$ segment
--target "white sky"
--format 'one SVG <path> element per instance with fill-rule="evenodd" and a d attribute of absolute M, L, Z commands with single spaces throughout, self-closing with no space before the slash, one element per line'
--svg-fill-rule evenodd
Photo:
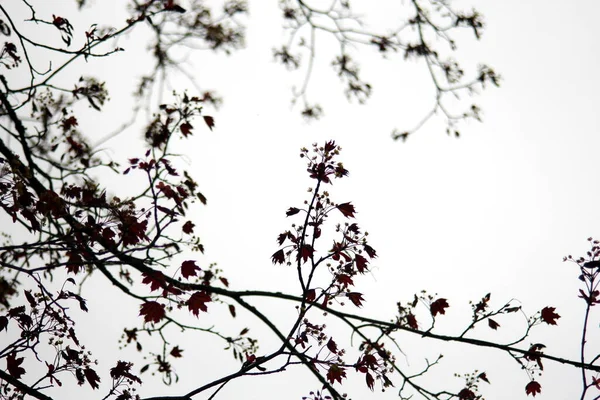
<path fill-rule="evenodd" d="M 251 1 L 247 48 L 228 57 L 202 53 L 191 56 L 199 84 L 217 90 L 226 100 L 223 109 L 213 113 L 217 127 L 211 134 L 198 120 L 193 138 L 181 144 L 209 204 L 198 212 L 195 221 L 207 251 L 200 264 L 217 262 L 236 289 L 294 290 L 293 271 L 271 265 L 270 255 L 278 249 L 274 238 L 289 227 L 284 210 L 301 205 L 309 185 L 298 148 L 333 138 L 344 148 L 341 158 L 351 175 L 330 189 L 334 200 L 356 204 L 358 224 L 370 232 L 370 243 L 380 254 L 372 274 L 359 279 L 358 288 L 366 297 L 365 313 L 385 319 L 392 318 L 396 301 L 407 301 L 422 288 L 450 299 L 446 320 L 468 322 L 469 300 L 477 301 L 489 291 L 496 307 L 515 297 L 530 314 L 548 305 L 557 307 L 559 327 L 540 328 L 532 341 L 542 340 L 554 355 L 576 357 L 584 302 L 577 300 L 577 268 L 561 261 L 566 254 L 581 255 L 587 250 L 586 237 L 598 234 L 598 219 L 600 124 L 597 96 L 600 91 L 597 14 L 600 8 L 595 1 L 561 2 L 507 0 L 502 2 L 485 0 L 476 3 L 488 26 L 481 41 L 459 40 L 460 58 L 466 66 L 486 62 L 503 76 L 501 89 L 489 89 L 477 100 L 484 110 L 484 123 L 463 124 L 461 139 L 448 138 L 441 123 L 431 122 L 404 144 L 390 140 L 391 128 L 411 126 L 427 112 L 433 98 L 422 64 L 393 59 L 363 64 L 363 77 L 374 85 L 373 98 L 364 106 L 348 103 L 328 66 L 313 82 L 312 97 L 326 105 L 324 120 L 307 125 L 290 106 L 290 90 L 294 77 L 272 61 L 271 47 L 280 44 L 281 31 L 276 2 Z M 493 384 L 485 393 L 490 399 L 523 397 L 527 377 L 508 357 L 494 357 L 491 352 L 474 353 L 463 347 L 456 349 L 409 339 L 412 365 L 420 365 L 419 352 L 456 354 L 459 358 L 447 357 L 441 367 L 446 372 L 468 372 L 473 368 L 487 369 Z M 191 337 L 181 344 L 185 356 L 177 367 L 183 381 L 172 388 L 143 389 L 141 395 L 182 394 L 212 376 L 236 368 L 228 359 L 214 361 L 221 353 L 205 349 L 205 340 Z M 227 387 L 222 398 L 268 399 L 298 398 L 319 384 L 299 386 L 306 375 L 290 373 L 257 379 L 247 378 Z M 129 68 L 123 70 L 123 59 L 142 69 L 144 64 L 130 55 L 144 53 L 130 42 L 122 42 L 127 52 L 90 64 L 106 73 L 113 104 L 93 122 L 97 131 L 117 122 L 104 120 L 109 112 L 123 113 Z M 580 381 L 576 370 L 547 363 L 541 382 L 543 398 L 562 399 L 580 395 Z M 99 357 L 109 357 L 102 345 L 113 346 L 122 328 L 116 324 L 89 347 Z M 121 137 L 107 143 L 116 156 L 131 156 L 128 138 Z M 294 313 L 292 305 L 273 309 L 277 316 Z M 240 320 L 234 329 L 248 325 L 257 333 L 255 320 Z M 520 324 L 499 321 L 508 333 Z M 94 319 L 102 320 L 106 311 L 94 309 Z M 120 316 L 111 314 L 111 320 L 136 318 L 134 314 Z M 396 398 L 394 390 L 373 398 Z M 476 360 L 465 366 L 461 361 L 464 354 Z M 377 16 L 394 15 L 383 6 Z M 456 325 L 439 326 L 456 333 Z M 132 352 L 111 355 L 128 359 Z M 494 339 L 482 328 L 476 332 Z M 141 133 L 130 132 L 135 140 Z"/>

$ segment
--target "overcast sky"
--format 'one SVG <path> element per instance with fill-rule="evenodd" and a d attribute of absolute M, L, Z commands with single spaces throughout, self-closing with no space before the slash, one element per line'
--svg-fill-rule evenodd
<path fill-rule="evenodd" d="M 600 92 L 597 2 L 496 1 L 460 2 L 466 9 L 474 5 L 484 14 L 487 27 L 481 41 L 459 36 L 459 58 L 466 66 L 486 62 L 503 76 L 501 88 L 486 90 L 478 100 L 482 107 L 484 122 L 463 124 L 461 139 L 447 137 L 439 120 L 431 121 L 405 143 L 391 141 L 390 130 L 410 126 L 426 113 L 434 97 L 422 63 L 403 62 L 400 57 L 363 64 L 364 78 L 374 84 L 373 96 L 365 105 L 349 104 L 328 68 L 312 82 L 312 96 L 326 106 L 323 120 L 307 124 L 290 105 L 290 87 L 301 79 L 272 62 L 272 47 L 280 44 L 281 29 L 276 2 L 251 1 L 246 48 L 229 56 L 191 55 L 192 71 L 203 86 L 216 89 L 225 99 L 224 107 L 213 113 L 217 128 L 211 133 L 199 123 L 193 138 L 181 145 L 209 203 L 194 216 L 207 252 L 200 263 L 218 262 L 235 289 L 295 290 L 292 270 L 270 264 L 270 255 L 277 250 L 275 237 L 290 226 L 284 211 L 291 206 L 301 206 L 309 185 L 303 161 L 298 157 L 298 148 L 334 138 L 343 148 L 341 159 L 351 176 L 330 189 L 333 200 L 355 203 L 358 223 L 370 232 L 370 243 L 379 253 L 373 272 L 356 282 L 366 299 L 365 312 L 384 319 L 392 318 L 396 301 L 407 301 L 422 288 L 447 298 L 451 306 L 444 319 L 468 322 L 469 300 L 477 300 L 490 291 L 496 307 L 513 298 L 519 300 L 528 314 L 552 305 L 562 317 L 557 328 L 541 327 L 535 340 L 548 344 L 548 353 L 576 358 L 583 304 L 577 297 L 577 268 L 561 260 L 566 254 L 581 255 L 587 250 L 587 236 L 600 236 L 598 229 L 600 122 L 597 97 Z M 447 350 L 469 353 L 475 361 L 465 367 L 449 357 L 443 366 L 445 372 L 463 372 L 497 363 L 489 399 L 523 397 L 527 377 L 512 360 L 486 352 L 483 360 L 463 348 Z M 246 378 L 228 387 L 224 398 L 266 399 L 297 398 L 306 393 L 289 387 L 306 375 L 286 374 L 256 379 Z M 235 367 L 231 364 L 214 365 L 201 351 L 205 343 L 192 338 L 181 345 L 187 352 L 178 367 L 183 382 L 171 389 L 158 388 L 162 393 L 181 394 L 212 376 Z M 576 370 L 546 363 L 546 372 L 540 380 L 545 399 L 575 398 L 581 391 Z M 114 102 L 99 119 L 129 103 L 121 97 L 132 91 L 117 82 L 128 79 L 121 63 L 144 48 L 133 48 L 131 40 L 125 53 L 91 63 L 115 78 L 107 82 Z M 118 156 L 136 156 L 125 152 L 123 143 L 134 143 L 142 134 L 133 132 L 105 143 Z M 374 25 L 393 14 L 383 6 L 368 22 Z M 101 344 L 113 345 L 118 328 L 98 340 L 97 354 Z M 508 332 L 521 326 L 517 320 L 500 327 Z M 274 313 L 293 313 L 293 305 L 288 308 L 274 309 Z M 440 326 L 452 334 L 457 325 Z M 412 351 L 412 362 L 419 364 L 418 352 Z M 371 10 L 356 2 L 367 16 Z M 395 398 L 395 390 L 380 397 Z M 482 330 L 485 338 L 495 338 Z"/>

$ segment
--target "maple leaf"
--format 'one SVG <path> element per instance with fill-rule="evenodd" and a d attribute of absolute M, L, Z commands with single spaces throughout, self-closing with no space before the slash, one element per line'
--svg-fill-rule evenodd
<path fill-rule="evenodd" d="M 191 221 L 187 221 L 182 227 L 182 231 L 187 234 L 193 234 L 193 229 L 195 225 Z"/>
<path fill-rule="evenodd" d="M 78 124 L 77 118 L 73 116 L 69 116 L 71 117 L 62 120 L 61 122 L 61 126 L 64 132 L 65 131 L 66 131 L 73 127 L 77 126 Z"/>
<path fill-rule="evenodd" d="M 174 357 L 177 358 L 181 358 L 182 356 L 182 351 L 184 351 L 177 346 L 175 346 L 171 351 L 169 354 Z"/>
<path fill-rule="evenodd" d="M 475 393 L 469 389 L 467 388 L 463 388 L 458 394 L 458 396 L 459 400 L 474 400 L 476 397 Z"/>
<path fill-rule="evenodd" d="M 157 290 L 165 286 L 165 276 L 162 272 L 158 271 L 152 271 L 147 273 L 145 272 L 142 274 L 143 278 L 142 283 L 151 285 L 151 291 Z"/>
<path fill-rule="evenodd" d="M 526 386 L 525 390 L 527 395 L 531 394 L 535 398 L 536 394 L 541 393 L 541 386 L 538 382 L 534 381 L 530 381 Z"/>
<path fill-rule="evenodd" d="M 316 296 L 316 292 L 315 289 L 309 289 L 306 293 L 306 302 L 310 302 L 309 303 L 315 300 Z"/>
<path fill-rule="evenodd" d="M 164 318 L 165 314 L 165 306 L 155 301 L 149 301 L 141 305 L 140 311 L 139 315 L 143 315 L 146 323 L 151 321 L 157 323 Z"/>
<path fill-rule="evenodd" d="M 234 305 L 230 304 L 228 307 L 231 315 L 235 318 L 236 316 L 236 310 Z"/>
<path fill-rule="evenodd" d="M 367 272 L 367 263 L 368 263 L 367 259 L 360 255 L 358 253 L 355 257 L 355 264 L 357 269 L 359 273 L 364 273 L 366 270 Z"/>
<path fill-rule="evenodd" d="M 374 389 L 374 379 L 372 375 L 368 372 L 366 372 L 366 376 L 365 377 L 367 385 L 370 389 L 372 392 Z"/>
<path fill-rule="evenodd" d="M 328 350 L 332 353 L 337 354 L 337 344 L 332 340 L 334 339 L 330 338 L 326 346 L 327 346 Z"/>
<path fill-rule="evenodd" d="M 203 116 L 204 121 L 211 131 L 212 131 L 215 124 L 214 122 L 214 118 L 211 116 Z"/>
<path fill-rule="evenodd" d="M 286 240 L 287 236 L 287 232 L 285 232 L 278 235 L 277 241 L 279 245 L 282 245 L 285 240 Z"/>
<path fill-rule="evenodd" d="M 546 323 L 550 325 L 557 325 L 557 324 L 556 320 L 560 318 L 560 314 L 559 316 L 555 311 L 555 307 L 544 307 L 541 311 L 541 319 Z"/>
<path fill-rule="evenodd" d="M 285 255 L 282 248 L 275 253 L 271 256 L 273 264 L 278 264 L 276 263 L 283 264 L 285 260 Z"/>
<path fill-rule="evenodd" d="M 136 382 L 141 383 L 140 378 L 132 374 L 130 371 L 133 366 L 133 363 L 122 361 L 118 361 L 116 366 L 110 369 L 110 373 L 111 377 L 115 380 L 124 377 Z"/>
<path fill-rule="evenodd" d="M 474 310 L 475 313 L 483 312 L 488 307 L 488 303 L 491 297 L 491 295 L 489 292 L 487 295 L 483 297 L 481 301 L 478 303 L 477 304 Z"/>
<path fill-rule="evenodd" d="M 71 273 L 77 274 L 82 266 L 82 261 L 83 261 L 81 257 L 78 253 L 68 252 L 66 253 L 69 257 L 67 261 L 66 267 L 68 272 Z"/>
<path fill-rule="evenodd" d="M 542 350 L 546 347 L 545 345 L 540 343 L 536 343 L 536 344 L 531 345 L 529 349 L 524 355 L 525 358 L 530 361 L 535 361 L 538 365 L 541 371 L 542 369 L 543 371 L 543 365 L 541 359 L 541 355 L 543 354 Z"/>
<path fill-rule="evenodd" d="M 296 258 L 298 261 L 301 257 L 303 260 L 303 262 L 307 262 L 308 258 L 313 256 L 313 247 L 309 245 L 305 244 L 300 247 Z"/>
<path fill-rule="evenodd" d="M 185 137 L 186 137 L 191 134 L 191 129 L 192 131 L 193 127 L 189 122 L 186 122 L 180 125 L 180 130 Z"/>
<path fill-rule="evenodd" d="M 439 313 L 440 314 L 445 314 L 445 309 L 450 306 L 449 305 L 446 299 L 442 298 L 435 300 L 430 306 L 430 310 L 431 312 L 434 317 Z"/>
<path fill-rule="evenodd" d="M 24 360 L 24 357 L 16 358 L 16 354 L 17 353 L 13 352 L 8 355 L 6 359 L 7 365 L 7 369 L 10 375 L 18 380 L 26 372 L 24 368 L 20 367 Z"/>
<path fill-rule="evenodd" d="M 354 213 L 356 212 L 354 207 L 352 204 L 348 202 L 349 203 L 343 203 L 336 206 L 339 211 L 346 217 L 350 218 L 354 218 Z"/>
<path fill-rule="evenodd" d="M 328 371 L 326 376 L 328 381 L 333 384 L 337 380 L 341 385 L 342 378 L 346 377 L 345 369 L 337 365 L 331 365 Z"/>
<path fill-rule="evenodd" d="M 352 301 L 352 303 L 358 307 L 361 307 L 364 300 L 361 293 L 353 292 L 351 292 L 346 294 L 348 298 Z"/>
<path fill-rule="evenodd" d="M 346 288 L 350 285 L 354 285 L 353 284 L 352 278 L 348 275 L 344 274 L 339 274 L 341 275 L 337 275 L 336 280 L 345 288 Z"/>
<path fill-rule="evenodd" d="M 99 387 L 100 378 L 94 370 L 88 367 L 86 367 L 84 371 L 85 378 L 93 389 L 98 389 Z"/>
<path fill-rule="evenodd" d="M 286 212 L 286 216 L 292 216 L 300 212 L 300 209 L 299 209 L 295 207 L 290 207 Z"/>
<path fill-rule="evenodd" d="M 497 330 L 498 327 L 500 327 L 500 324 L 495 321 L 491 319 L 488 319 L 488 325 L 491 329 L 496 330 Z"/>
<path fill-rule="evenodd" d="M 332 140 L 327 142 L 326 143 L 324 147 L 325 153 L 329 153 L 334 150 L 335 150 L 336 147 L 335 142 L 336 141 Z"/>
<path fill-rule="evenodd" d="M 480 373 L 477 377 L 477 378 L 482 380 L 487 383 L 490 383 L 485 372 Z"/>
<path fill-rule="evenodd" d="M 201 292 L 196 292 L 192 294 L 186 303 L 188 306 L 188 308 L 197 318 L 199 314 L 199 310 L 204 311 L 202 312 L 207 312 L 207 308 L 205 303 L 212 301 L 210 295 L 203 291 L 199 291 Z"/>
<path fill-rule="evenodd" d="M 409 327 L 416 330 L 417 328 L 418 330 L 418 324 L 415 316 L 411 313 L 409 313 L 406 317 L 406 322 Z"/>
<path fill-rule="evenodd" d="M 109 227 L 105 227 L 102 231 L 102 235 L 103 239 L 111 243 L 112 244 L 114 244 L 114 238 L 116 235 L 114 231 L 110 228 Z"/>
<path fill-rule="evenodd" d="M 6 316 L 0 316 L 0 332 L 3 330 L 7 330 L 8 332 L 7 328 L 9 320 L 8 319 Z"/>
<path fill-rule="evenodd" d="M 372 259 L 376 257 L 377 257 L 376 251 L 370 246 L 366 244 L 364 244 L 363 247 L 365 251 L 369 256 Z"/>
<path fill-rule="evenodd" d="M 197 276 L 197 272 L 195 271 L 199 271 L 201 270 L 195 263 L 195 261 L 191 260 L 187 260 L 182 263 L 181 268 L 181 273 L 184 278 L 187 279 L 191 276 Z"/>

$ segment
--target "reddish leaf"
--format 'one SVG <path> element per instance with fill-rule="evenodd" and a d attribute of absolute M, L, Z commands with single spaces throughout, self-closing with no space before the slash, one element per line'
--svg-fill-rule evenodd
<path fill-rule="evenodd" d="M 16 358 L 16 354 L 17 353 L 13 352 L 8 355 L 6 359 L 7 363 L 7 369 L 10 375 L 18 380 L 26 372 L 24 368 L 20 367 L 24 360 L 24 357 Z"/>
<path fill-rule="evenodd" d="M 368 261 L 362 256 L 358 254 L 356 254 L 355 259 L 355 264 L 357 269 L 359 273 L 364 273 L 367 269 L 367 265 Z"/>
<path fill-rule="evenodd" d="M 66 131 L 73 127 L 77 126 L 78 125 L 78 121 L 77 120 L 74 116 L 69 116 L 71 117 L 62 120 L 61 125 L 63 131 Z"/>
<path fill-rule="evenodd" d="M 327 346 L 328 350 L 332 353 L 337 354 L 337 344 L 332 340 L 334 339 L 330 338 L 326 346 Z"/>
<path fill-rule="evenodd" d="M 450 306 L 449 305 L 446 299 L 442 298 L 436 300 L 431 304 L 430 309 L 431 312 L 434 317 L 439 313 L 440 314 L 445 314 L 445 309 Z"/>
<path fill-rule="evenodd" d="M 147 273 L 145 272 L 142 274 L 143 278 L 142 283 L 151 285 L 151 291 L 157 290 L 165 286 L 165 276 L 162 272 L 158 271 L 152 271 Z"/>
<path fill-rule="evenodd" d="M 193 234 L 193 229 L 195 225 L 191 221 L 187 221 L 182 227 L 182 231 L 187 234 Z"/>
<path fill-rule="evenodd" d="M 186 137 L 191 134 L 191 129 L 192 131 L 193 127 L 189 122 L 186 122 L 180 125 L 180 129 L 183 135 Z"/>
<path fill-rule="evenodd" d="M 343 274 L 341 274 L 336 277 L 336 278 L 339 283 L 345 288 L 346 288 L 350 285 L 354 285 L 354 284 L 351 277 L 349 275 Z"/>
<path fill-rule="evenodd" d="M 286 216 L 292 216 L 300 212 L 300 209 L 294 207 L 290 207 L 286 212 Z"/>
<path fill-rule="evenodd" d="M 211 131 L 212 131 L 215 124 L 214 123 L 214 118 L 211 116 L 203 116 L 204 121 Z"/>
<path fill-rule="evenodd" d="M 285 260 L 285 255 L 283 250 L 281 249 L 272 255 L 272 260 L 273 264 L 283 264 Z"/>
<path fill-rule="evenodd" d="M 82 266 L 82 261 L 83 261 L 81 257 L 78 253 L 71 252 L 67 252 L 68 258 L 66 267 L 68 272 L 71 273 L 77 274 Z"/>
<path fill-rule="evenodd" d="M 202 291 L 193 293 L 186 303 L 188 306 L 188 308 L 197 318 L 199 314 L 199 310 L 204 311 L 202 312 L 207 312 L 207 308 L 205 303 L 212 301 L 209 294 L 205 292 Z"/>
<path fill-rule="evenodd" d="M 536 394 L 541 393 L 541 386 L 538 382 L 534 381 L 532 381 L 527 384 L 525 389 L 527 395 L 531 394 L 534 398 L 536 395 Z"/>
<path fill-rule="evenodd" d="M 195 261 L 191 260 L 187 260 L 182 263 L 181 268 L 181 273 L 184 278 L 187 279 L 191 276 L 197 276 L 197 271 L 198 271 L 202 270 L 195 264 Z"/>
<path fill-rule="evenodd" d="M 102 230 L 102 235 L 103 239 L 112 244 L 114 244 L 114 238 L 116 235 L 114 231 L 111 228 L 107 227 Z"/>
<path fill-rule="evenodd" d="M 84 371 L 85 378 L 93 389 L 98 389 L 99 387 L 100 378 L 94 370 L 88 367 L 86 367 Z"/>
<path fill-rule="evenodd" d="M 151 321 L 156 323 L 163 319 L 165 315 L 165 306 L 155 301 L 150 301 L 143 304 L 142 303 L 139 315 L 143 315 L 146 323 Z"/>
<path fill-rule="evenodd" d="M 225 287 L 229 287 L 229 283 L 227 279 L 228 278 L 220 277 L 219 276 L 219 280 L 222 282 Z"/>
<path fill-rule="evenodd" d="M 300 248 L 297 254 L 297 258 L 295 259 L 299 260 L 301 257 L 303 260 L 303 262 L 307 262 L 308 258 L 313 256 L 313 247 L 309 245 L 305 244 L 300 247 Z"/>
<path fill-rule="evenodd" d="M 474 392 L 467 388 L 463 388 L 458 394 L 458 396 L 459 400 L 472 400 L 476 399 L 476 396 Z"/>
<path fill-rule="evenodd" d="M 121 361 L 118 361 L 116 366 L 110 369 L 110 374 L 112 378 L 116 380 L 122 377 L 124 377 L 136 382 L 141 383 L 140 378 L 132 374 L 130 371 L 133 366 L 133 363 Z"/>
<path fill-rule="evenodd" d="M 346 377 L 345 369 L 337 365 L 331 365 L 328 371 L 326 376 L 328 381 L 333 384 L 336 380 L 337 381 L 341 384 L 342 378 Z"/>
<path fill-rule="evenodd" d="M 234 305 L 230 304 L 228 307 L 231 315 L 235 318 L 236 316 L 236 310 Z"/>
<path fill-rule="evenodd" d="M 536 343 L 536 344 L 531 345 L 529 349 L 525 354 L 524 356 L 527 360 L 534 361 L 537 363 L 540 370 L 543 370 L 543 366 L 541 358 L 541 356 L 543 353 L 542 349 L 543 350 L 546 346 L 545 345 L 540 343 Z"/>
<path fill-rule="evenodd" d="M 309 303 L 315 300 L 316 296 L 316 292 L 315 289 L 311 289 L 307 291 L 306 296 L 306 302 L 310 302 Z"/>
<path fill-rule="evenodd" d="M 182 351 L 184 351 L 177 346 L 175 346 L 171 351 L 169 354 L 174 357 L 177 358 L 181 358 L 182 356 Z"/>
<path fill-rule="evenodd" d="M 411 313 L 409 313 L 406 317 L 406 321 L 409 327 L 416 330 L 418 329 L 418 324 L 415 316 Z"/>
<path fill-rule="evenodd" d="M 326 142 L 325 146 L 324 147 L 325 153 L 329 153 L 336 149 L 335 141 L 333 140 Z"/>
<path fill-rule="evenodd" d="M 491 297 L 491 293 L 487 293 L 482 299 L 475 307 L 474 312 L 477 313 L 485 311 L 485 310 L 488 306 L 488 303 Z"/>
<path fill-rule="evenodd" d="M 366 244 L 364 244 L 363 247 L 365 251 L 369 256 L 372 259 L 376 257 L 377 257 L 376 251 L 370 246 Z"/>
<path fill-rule="evenodd" d="M 358 307 L 361 307 L 364 300 L 361 293 L 353 292 L 349 292 L 351 293 L 347 293 L 347 297 L 352 301 L 352 303 Z"/>
<path fill-rule="evenodd" d="M 350 218 L 354 218 L 355 209 L 353 205 L 352 204 L 348 202 L 348 203 L 337 204 L 337 209 L 346 217 Z"/>
<path fill-rule="evenodd" d="M 560 318 L 560 314 L 559 316 L 555 311 L 555 307 L 544 307 L 541 312 L 541 319 L 546 323 L 550 325 L 557 325 L 557 324 L 556 320 Z"/>
<path fill-rule="evenodd" d="M 478 379 L 482 380 L 487 383 L 490 383 L 485 372 L 480 373 L 477 377 Z"/>
<path fill-rule="evenodd" d="M 368 372 L 366 372 L 366 377 L 365 375 L 367 385 L 372 392 L 374 389 L 374 379 L 372 375 Z"/>
<path fill-rule="evenodd" d="M 496 330 L 497 330 L 498 327 L 500 327 L 500 324 L 495 321 L 491 319 L 488 319 L 488 325 L 491 329 Z"/>

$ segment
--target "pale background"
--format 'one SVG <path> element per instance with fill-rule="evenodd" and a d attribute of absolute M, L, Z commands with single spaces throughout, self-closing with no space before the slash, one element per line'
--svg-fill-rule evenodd
<path fill-rule="evenodd" d="M 357 207 L 357 223 L 370 232 L 370 242 L 379 254 L 371 274 L 357 280 L 358 289 L 368 300 L 362 312 L 384 319 L 392 318 L 396 301 L 407 301 L 422 288 L 449 299 L 450 306 L 438 331 L 452 333 L 468 322 L 469 303 L 492 291 L 492 305 L 500 306 L 514 297 L 531 314 L 545 306 L 557 307 L 559 327 L 541 327 L 535 331 L 531 342 L 542 341 L 553 355 L 576 358 L 584 303 L 577 298 L 578 272 L 574 265 L 561 262 L 565 254 L 582 255 L 588 248 L 586 237 L 598 235 L 599 124 L 597 95 L 600 91 L 597 2 L 486 1 L 460 3 L 466 8 L 474 6 L 484 14 L 487 25 L 483 39 L 475 43 L 469 36 L 459 37 L 460 58 L 467 67 L 485 61 L 504 77 L 500 89 L 489 89 L 478 99 L 484 111 L 484 123 L 463 124 L 461 139 L 447 137 L 440 121 L 435 119 L 405 143 L 391 141 L 391 128 L 412 126 L 427 112 L 433 96 L 423 63 L 402 62 L 400 56 L 383 62 L 374 57 L 362 67 L 364 78 L 374 84 L 374 93 L 367 105 L 348 104 L 326 59 L 313 81 L 312 96 L 326 107 L 323 120 L 308 125 L 290 105 L 290 87 L 301 79 L 273 63 L 271 47 L 279 45 L 282 31 L 276 2 L 250 1 L 246 49 L 225 57 L 202 52 L 190 56 L 191 70 L 201 85 L 215 89 L 225 98 L 224 108 L 210 112 L 217 124 L 213 133 L 197 122 L 194 137 L 180 145 L 209 203 L 193 217 L 207 251 L 198 264 L 218 263 L 235 289 L 263 288 L 278 291 L 295 291 L 293 270 L 271 265 L 270 256 L 277 249 L 275 238 L 289 226 L 284 210 L 302 204 L 309 184 L 298 148 L 334 138 L 343 148 L 341 158 L 351 177 L 331 188 L 333 200 L 350 201 Z M 421 353 L 433 359 L 440 351 L 446 355 L 439 374 L 429 377 L 453 383 L 452 372 L 465 373 L 477 368 L 486 370 L 493 385 L 481 392 L 489 399 L 524 398 L 527 377 L 511 359 L 492 352 L 405 338 L 410 366 L 422 365 Z M 120 43 L 127 51 L 109 58 L 75 66 L 72 79 L 82 67 L 106 77 L 113 102 L 84 127 L 99 138 L 116 127 L 121 120 L 106 120 L 106 115 L 127 115 L 132 72 L 143 71 L 144 48 L 137 34 Z M 140 395 L 179 395 L 237 368 L 229 354 L 219 352 L 223 344 L 200 337 L 188 336 L 178 342 L 185 355 L 176 366 L 182 382 L 173 386 L 145 385 Z M 137 360 L 134 350 L 116 353 L 116 342 L 124 325 L 138 316 L 136 305 L 118 304 L 124 312 L 116 314 L 112 297 L 93 303 L 81 338 L 106 368 L 119 359 Z M 272 399 L 298 399 L 319 385 L 305 373 L 289 372 L 274 376 L 241 379 L 228 385 L 217 398 Z M 578 370 L 545 362 L 546 371 L 540 379 L 543 399 L 579 398 L 581 384 Z M 355 2 L 372 26 L 387 22 L 398 5 Z M 116 157 L 130 157 L 141 136 L 141 130 L 132 130 L 106 143 Z M 77 30 L 121 10 L 117 4 L 96 1 L 86 23 L 74 24 Z M 506 320 L 497 334 L 481 328 L 475 332 L 488 339 L 505 338 L 523 326 L 519 319 Z M 223 322 L 234 332 L 248 325 L 256 336 L 264 335 L 255 320 L 243 316 Z M 360 376 L 347 387 L 359 386 L 357 398 L 396 398 L 396 390 L 370 396 Z M 274 319 L 294 317 L 292 304 L 270 305 Z M 172 79 L 174 87 L 194 89 L 183 80 Z M 61 0 L 52 5 L 69 10 L 71 1 Z M 98 294 L 111 289 L 95 282 Z M 267 335 L 262 348 L 271 349 Z M 216 317 L 201 315 L 208 323 Z"/>

